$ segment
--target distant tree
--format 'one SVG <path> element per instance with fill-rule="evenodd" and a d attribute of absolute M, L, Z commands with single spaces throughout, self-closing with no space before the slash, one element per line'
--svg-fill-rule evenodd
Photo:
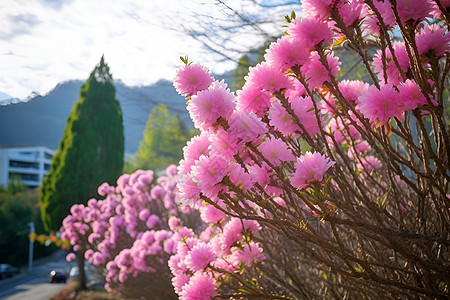
<path fill-rule="evenodd" d="M 12 193 L 6 190 L 0 191 L 0 253 L 1 263 L 8 263 L 18 267 L 26 264 L 28 260 L 29 242 L 28 235 L 30 228 L 26 225 L 30 222 L 34 222 L 37 233 L 43 233 L 43 227 L 39 210 L 39 193 L 37 189 L 31 190 Z M 51 245 L 47 247 L 36 243 L 34 247 L 34 258 L 42 257 L 49 254 L 57 248 Z"/>
<path fill-rule="evenodd" d="M 182 149 L 186 143 L 194 134 L 191 130 L 187 130 L 185 126 L 179 118 L 177 114 L 172 114 L 165 104 L 160 104 L 154 108 L 151 112 L 145 128 L 143 132 L 144 138 L 140 143 L 139 148 L 131 164 L 134 164 L 134 169 L 144 169 L 161 170 L 171 164 L 177 164 L 182 157 Z M 130 169 L 129 171 L 134 171 Z"/>
<path fill-rule="evenodd" d="M 86 203 L 90 198 L 97 197 L 97 187 L 105 181 L 112 185 L 121 174 L 123 165 L 124 142 L 122 112 L 118 101 L 115 97 L 115 89 L 109 69 L 102 56 L 100 63 L 94 69 L 86 83 L 81 87 L 79 99 L 75 104 L 68 119 L 63 138 L 53 159 L 50 171 L 43 181 L 40 198 L 42 219 L 46 229 L 50 231 L 56 231 L 60 229 L 63 220 L 69 213 L 71 206 L 78 203 Z"/>
<path fill-rule="evenodd" d="M 27 190 L 27 186 L 23 183 L 20 176 L 18 175 L 14 175 L 10 180 L 6 188 L 5 187 L 0 185 L 0 193 L 7 193 L 11 195 L 13 195 L 17 193 L 26 191 Z"/>

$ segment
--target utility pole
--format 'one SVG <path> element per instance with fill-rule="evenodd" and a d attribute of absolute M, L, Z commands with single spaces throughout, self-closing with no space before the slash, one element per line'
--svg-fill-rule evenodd
<path fill-rule="evenodd" d="M 32 240 L 31 235 L 35 233 L 35 229 L 34 222 L 30 222 L 27 224 L 30 228 L 30 232 L 29 247 L 29 259 L 28 268 L 28 272 L 31 273 L 33 261 L 33 257 L 34 243 L 33 238 Z"/>

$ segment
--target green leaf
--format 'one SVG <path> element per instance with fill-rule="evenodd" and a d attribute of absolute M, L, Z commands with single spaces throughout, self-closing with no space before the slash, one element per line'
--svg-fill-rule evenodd
<path fill-rule="evenodd" d="M 292 22 L 291 21 L 289 16 L 287 15 L 286 14 L 285 19 L 287 22 L 288 23 Z"/>
<path fill-rule="evenodd" d="M 325 273 L 322 275 L 325 280 L 327 280 L 327 275 Z"/>
<path fill-rule="evenodd" d="M 295 20 L 296 16 L 295 11 L 292 11 L 291 14 L 291 20 Z"/>

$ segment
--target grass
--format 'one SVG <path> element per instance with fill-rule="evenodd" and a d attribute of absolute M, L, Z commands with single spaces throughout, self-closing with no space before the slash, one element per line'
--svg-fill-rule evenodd
<path fill-rule="evenodd" d="M 57 294 L 50 298 L 50 300 L 110 300 L 121 300 L 123 299 L 115 295 L 110 294 L 103 288 L 95 287 L 91 287 L 86 290 L 80 290 L 80 282 L 74 280 L 67 283 L 65 288 Z"/>

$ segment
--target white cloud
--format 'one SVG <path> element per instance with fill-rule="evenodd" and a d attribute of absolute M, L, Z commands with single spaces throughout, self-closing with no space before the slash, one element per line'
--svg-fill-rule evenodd
<path fill-rule="evenodd" d="M 129 85 L 149 84 L 162 78 L 172 79 L 175 73 L 175 68 L 182 65 L 178 57 L 188 54 L 190 59 L 200 63 L 212 64 L 213 58 L 204 55 L 204 51 L 200 51 L 200 44 L 187 37 L 180 32 L 162 27 L 166 25 L 176 27 L 186 21 L 192 13 L 207 14 L 219 20 L 222 12 L 215 5 L 201 4 L 206 1 L 169 0 L 161 1 L 137 0 L 128 1 L 90 0 L 2 0 L 0 4 L 0 85 L 0 91 L 15 97 L 26 98 L 33 90 L 43 94 L 50 90 L 59 82 L 72 79 L 86 79 L 103 54 L 115 79 L 120 79 Z M 222 71 L 233 66 L 228 62 L 226 65 L 207 65 L 214 71 Z M 246 43 L 244 38 L 236 38 L 235 42 Z M 229 1 L 226 3 L 239 3 L 239 1 Z"/>

